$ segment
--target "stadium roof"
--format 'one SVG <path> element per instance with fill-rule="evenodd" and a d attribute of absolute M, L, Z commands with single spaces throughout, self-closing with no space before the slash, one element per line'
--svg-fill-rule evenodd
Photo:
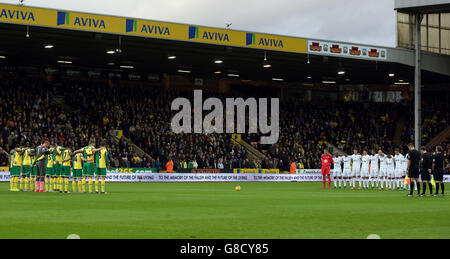
<path fill-rule="evenodd" d="M 450 12 L 450 0 L 395 0 L 395 10 L 405 13 L 441 13 Z"/>
<path fill-rule="evenodd" d="M 334 81 L 338 83 L 371 84 L 392 84 L 398 80 L 412 83 L 414 73 L 412 65 L 414 61 L 413 52 L 409 50 L 330 41 L 300 38 L 206 27 L 144 20 L 56 10 L 0 4 L 0 33 L 3 38 L 0 42 L 0 56 L 7 57 L 0 60 L 0 64 L 18 65 L 55 66 L 130 70 L 140 73 L 178 73 L 179 70 L 190 71 L 192 76 L 207 77 L 226 77 L 230 74 L 237 75 L 242 79 L 271 80 L 276 77 L 289 82 L 322 81 Z M 440 74 L 450 75 L 450 59 L 434 54 L 424 54 L 424 68 L 438 73 L 424 71 L 423 83 L 449 83 L 449 77 Z M 262 66 L 270 64 L 270 68 Z M 170 59 L 171 55 L 177 58 Z M 389 77 L 392 72 L 395 76 Z"/>

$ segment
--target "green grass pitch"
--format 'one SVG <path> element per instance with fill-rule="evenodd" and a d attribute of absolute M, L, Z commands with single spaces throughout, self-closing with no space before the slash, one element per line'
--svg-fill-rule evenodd
<path fill-rule="evenodd" d="M 108 195 L 94 194 L 24 193 L 8 191 L 9 183 L 0 183 L 0 238 L 55 238 L 64 239 L 70 234 L 78 234 L 82 239 L 93 238 L 164 238 L 197 239 L 236 238 L 240 239 L 255 238 L 365 238 L 370 234 L 376 234 L 382 238 L 450 238 L 450 197 L 418 197 L 408 198 L 405 191 L 352 190 L 323 190 L 320 183 L 240 183 L 242 190 L 238 192 L 233 189 L 238 183 L 113 183 L 107 184 Z"/>

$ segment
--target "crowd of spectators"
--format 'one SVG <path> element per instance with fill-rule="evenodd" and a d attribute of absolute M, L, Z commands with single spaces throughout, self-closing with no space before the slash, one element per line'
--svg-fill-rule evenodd
<path fill-rule="evenodd" d="M 280 102 L 280 136 L 276 145 L 259 145 L 260 134 L 244 134 L 243 138 L 264 154 L 264 160 L 255 160 L 240 146 L 235 144 L 227 134 L 176 134 L 172 132 L 170 123 L 174 114 L 170 108 L 172 99 L 182 96 L 192 99 L 192 90 L 188 93 L 165 89 L 159 86 L 122 85 L 117 82 L 70 80 L 62 80 L 50 83 L 42 79 L 24 78 L 11 78 L 0 81 L 0 112 L 2 116 L 0 122 L 0 146 L 8 151 L 21 144 L 27 146 L 37 146 L 45 139 L 76 149 L 87 145 L 89 139 L 95 138 L 98 144 L 104 138 L 109 145 L 111 166 L 124 168 L 128 167 L 165 169 L 165 164 L 170 160 L 174 161 L 175 169 L 204 168 L 230 169 L 235 168 L 277 168 L 288 171 L 291 161 L 299 162 L 304 168 L 320 168 L 320 156 L 329 143 L 334 144 L 337 148 L 350 153 L 352 149 L 381 149 L 391 153 L 395 147 L 393 143 L 396 122 L 400 116 L 405 116 L 408 127 L 411 116 L 410 108 L 402 104 L 340 102 L 307 103 L 298 101 Z M 448 102 L 428 102 L 424 109 L 424 138 L 430 139 L 449 124 Z M 228 96 L 242 96 L 243 92 L 213 95 L 222 99 Z M 411 132 L 408 128 L 403 131 L 402 141 L 406 142 Z M 8 159 L 4 156 L 0 156 L 0 165 L 6 165 Z M 123 137 L 118 140 L 116 130 L 123 130 Z M 448 141 L 444 146 L 447 153 L 449 145 Z M 263 90 L 259 95 L 264 96 Z"/>

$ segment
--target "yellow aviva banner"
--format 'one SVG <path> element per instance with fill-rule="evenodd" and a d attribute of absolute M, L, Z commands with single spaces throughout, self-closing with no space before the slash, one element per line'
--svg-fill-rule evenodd
<path fill-rule="evenodd" d="M 189 41 L 202 43 L 271 50 L 290 52 L 307 53 L 307 39 L 273 35 L 207 27 L 147 20 L 120 17 L 50 9 L 4 4 L 0 4 L 0 22 L 67 29 L 126 35 L 184 41 Z"/>
<path fill-rule="evenodd" d="M 233 169 L 233 173 L 254 174 L 279 174 L 280 170 L 278 169 L 245 169 L 241 168 L 239 169 Z"/>

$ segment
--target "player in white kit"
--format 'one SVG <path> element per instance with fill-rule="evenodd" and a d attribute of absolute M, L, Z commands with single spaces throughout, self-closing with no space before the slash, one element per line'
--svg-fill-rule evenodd
<path fill-rule="evenodd" d="M 341 163 L 342 163 L 342 156 L 339 156 L 337 152 L 335 152 L 335 155 L 333 159 L 334 163 L 333 175 L 334 181 L 334 186 L 336 190 L 339 181 L 339 188 L 343 187 L 342 186 L 342 181 L 343 179 Z"/>
<path fill-rule="evenodd" d="M 385 189 L 393 189 L 394 187 L 395 166 L 395 163 L 394 159 L 391 154 L 388 153 L 387 155 L 386 162 L 387 181 L 387 188 Z"/>
<path fill-rule="evenodd" d="M 361 158 L 361 167 L 360 176 L 362 180 L 363 184 L 362 188 L 364 189 L 368 189 L 369 187 L 369 171 L 370 157 L 365 149 Z M 361 187 L 358 188 L 361 189 Z"/>
<path fill-rule="evenodd" d="M 381 190 L 384 188 L 384 184 L 385 185 L 387 189 L 387 173 L 386 158 L 385 154 L 381 150 L 378 151 L 379 163 L 379 177 L 380 185 L 379 190 Z"/>
<path fill-rule="evenodd" d="M 404 156 L 401 154 L 400 153 L 398 148 L 396 148 L 395 151 L 394 159 L 395 165 L 395 172 L 394 176 L 395 188 L 400 189 L 402 181 L 401 178 L 403 173 L 402 172 L 404 167 L 403 162 Z"/>
<path fill-rule="evenodd" d="M 347 184 L 347 182 L 349 182 L 349 186 L 351 186 L 351 180 L 352 182 L 351 175 L 351 162 L 352 160 L 350 156 L 347 155 L 349 154 L 345 152 L 343 158 L 342 156 L 343 170 L 343 174 L 344 184 L 344 188 L 346 188 Z"/>
<path fill-rule="evenodd" d="M 352 179 L 352 184 L 353 184 L 351 188 L 352 190 L 356 188 L 356 180 L 359 179 L 359 189 L 361 189 L 360 170 L 361 172 L 361 155 L 359 154 L 357 149 L 354 149 L 354 154 L 351 156 L 352 160 L 352 171 L 351 175 Z"/>
<path fill-rule="evenodd" d="M 369 175 L 370 173 L 370 177 L 369 181 L 371 182 L 371 185 L 372 189 L 379 186 L 379 156 L 372 148 L 371 152 L 370 161 L 370 170 Z"/>

